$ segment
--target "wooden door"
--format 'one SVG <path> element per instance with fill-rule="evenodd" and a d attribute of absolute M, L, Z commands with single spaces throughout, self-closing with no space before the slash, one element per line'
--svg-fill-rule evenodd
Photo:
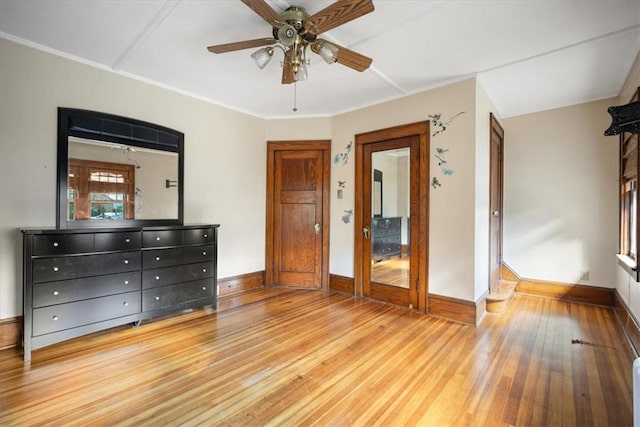
<path fill-rule="evenodd" d="M 428 212 L 429 176 L 429 122 L 419 122 L 356 135 L 356 176 L 354 224 L 355 228 L 354 281 L 356 294 L 400 305 L 412 307 L 424 313 L 428 313 Z M 408 171 L 405 201 L 408 205 L 404 214 L 400 209 L 387 211 L 386 205 L 391 194 L 385 191 L 381 198 L 372 193 L 375 180 L 373 156 L 387 152 L 392 155 L 399 155 L 398 150 L 408 153 Z M 405 287 L 387 280 L 387 276 L 375 272 L 380 256 L 379 248 L 374 248 L 377 241 L 373 240 L 373 228 L 379 226 L 380 220 L 391 227 L 397 222 L 407 233 L 400 256 L 395 256 L 393 248 L 385 248 L 391 252 L 390 267 L 396 268 L 403 264 L 396 261 L 408 261 L 408 270 L 404 273 L 409 277 Z M 386 172 L 382 171 L 382 188 L 399 185 L 400 166 L 388 181 L 385 177 Z M 381 213 L 378 208 L 372 209 L 372 203 L 381 199 L 383 207 Z M 391 239 L 386 239 L 390 230 L 385 229 L 385 244 L 391 243 Z"/>
<path fill-rule="evenodd" d="M 313 288 L 327 288 L 328 281 L 328 197 L 330 157 L 329 144 L 319 144 L 313 143 L 269 143 L 268 177 L 267 272 L 266 276 L 267 284 L 272 285 Z"/>
<path fill-rule="evenodd" d="M 491 292 L 497 286 L 501 279 L 502 257 L 502 228 L 503 186 L 503 154 L 504 132 L 501 126 L 491 113 L 490 120 L 491 124 L 490 147 L 490 223 L 489 227 L 490 231 L 490 258 L 489 273 L 490 271 L 489 289 Z"/>

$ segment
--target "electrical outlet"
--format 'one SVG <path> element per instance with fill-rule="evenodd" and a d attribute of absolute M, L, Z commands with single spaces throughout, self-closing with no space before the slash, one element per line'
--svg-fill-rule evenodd
<path fill-rule="evenodd" d="M 581 274 L 580 279 L 581 281 L 585 281 L 589 280 L 589 271 L 583 271 Z"/>

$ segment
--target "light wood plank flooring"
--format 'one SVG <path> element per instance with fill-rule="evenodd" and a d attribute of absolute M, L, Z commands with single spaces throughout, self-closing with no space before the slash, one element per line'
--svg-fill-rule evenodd
<path fill-rule="evenodd" d="M 404 288 L 408 289 L 409 287 L 410 276 L 409 257 L 395 257 L 372 263 L 371 280 L 376 282 Z"/>
<path fill-rule="evenodd" d="M 608 308 L 517 295 L 504 314 L 488 314 L 478 329 L 422 315 L 403 308 L 366 300 L 357 300 L 342 293 L 287 289 L 259 289 L 223 298 L 218 311 L 199 311 L 146 324 L 138 328 L 123 327 L 34 351 L 31 364 L 24 364 L 17 350 L 0 351 L 0 425 L 238 425 L 343 425 L 347 426 L 450 425 L 559 425 L 632 425 L 632 394 L 631 367 L 634 356 Z M 581 339 L 594 345 L 572 344 L 571 339 Z"/>

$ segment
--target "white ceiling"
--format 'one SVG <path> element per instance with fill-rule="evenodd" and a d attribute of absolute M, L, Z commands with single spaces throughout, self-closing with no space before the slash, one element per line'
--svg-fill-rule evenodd
<path fill-rule="evenodd" d="M 19 42 L 169 88 L 218 104 L 265 118 L 328 116 L 404 96 L 465 78 L 477 76 L 501 115 L 508 117 L 617 95 L 640 48 L 640 0 L 516 0 L 424 1 L 373 0 L 375 11 L 323 34 L 324 38 L 373 58 L 371 69 L 361 73 L 337 64 L 329 65 L 312 53 L 308 81 L 297 84 L 297 114 L 292 111 L 294 86 L 280 84 L 280 50 L 264 70 L 258 70 L 250 56 L 254 49 L 216 55 L 208 52 L 206 46 L 271 36 L 271 29 L 266 22 L 238 0 L 0 0 L 0 37 Z M 311 15 L 331 4 L 332 0 L 267 0 L 279 12 L 292 4 L 305 7 Z"/>

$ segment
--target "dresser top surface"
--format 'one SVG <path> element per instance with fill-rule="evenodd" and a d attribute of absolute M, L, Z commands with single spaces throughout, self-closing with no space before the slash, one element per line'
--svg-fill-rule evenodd
<path fill-rule="evenodd" d="M 110 227 L 92 228 L 70 229 L 42 228 L 24 228 L 19 230 L 24 234 L 70 234 L 93 233 L 104 233 L 127 232 L 147 231 L 170 230 L 199 229 L 197 228 L 219 228 L 220 224 L 187 224 L 183 225 L 160 226 L 142 227 Z"/>

